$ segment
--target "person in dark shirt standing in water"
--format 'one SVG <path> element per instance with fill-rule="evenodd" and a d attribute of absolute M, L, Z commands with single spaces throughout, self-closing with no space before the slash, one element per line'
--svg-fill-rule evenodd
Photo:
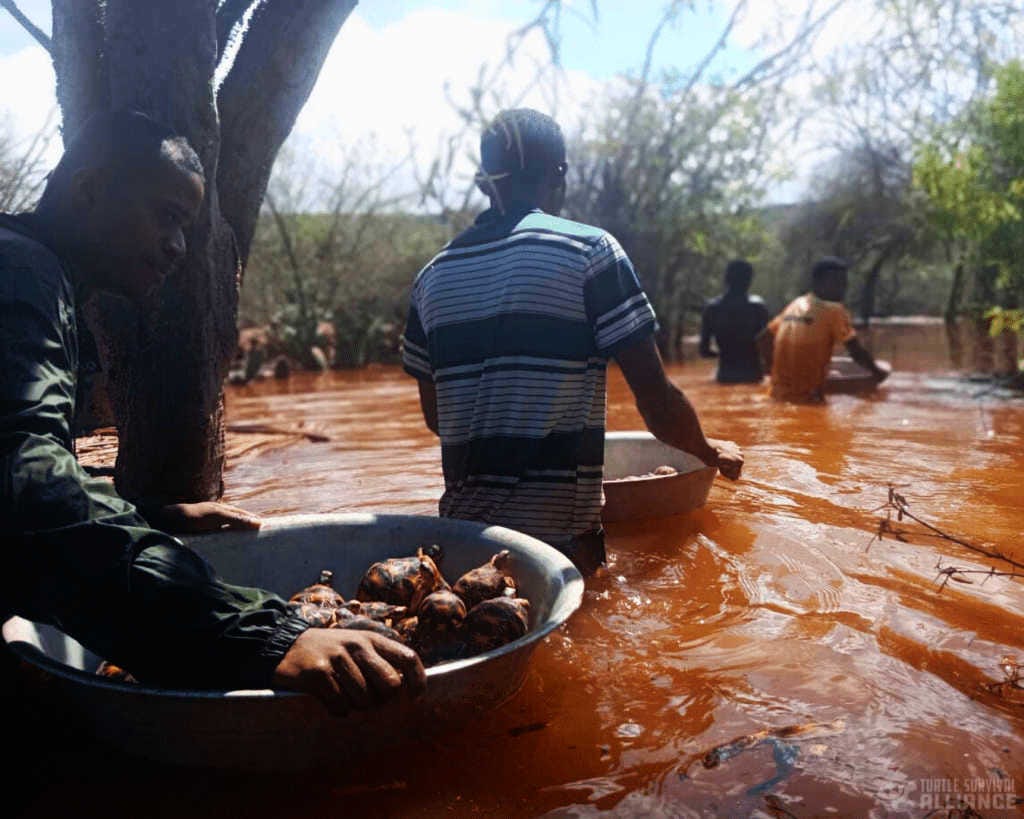
<path fill-rule="evenodd" d="M 104 289 L 145 305 L 185 255 L 185 233 L 200 210 L 205 191 L 203 169 L 188 142 L 139 112 L 98 113 L 71 139 L 34 212 L 0 216 L 0 563 L 0 622 L 13 614 L 59 627 L 95 653 L 124 668 L 145 683 L 182 688 L 285 688 L 316 695 L 336 715 L 380 702 L 407 688 L 420 691 L 426 682 L 422 665 L 410 649 L 373 633 L 310 628 L 291 605 L 269 591 L 225 584 L 202 558 L 168 533 L 259 527 L 259 520 L 236 508 L 213 502 L 176 504 L 141 510 L 117 494 L 110 483 L 88 475 L 75 458 L 72 432 L 80 341 L 76 310 L 91 292 Z M 17 746 L 14 658 L 0 643 L 0 716 Z"/>
<path fill-rule="evenodd" d="M 719 361 L 717 379 L 720 384 L 759 383 L 764 374 L 755 339 L 767 324 L 771 316 L 760 297 L 748 293 L 754 273 L 753 267 L 748 261 L 738 259 L 728 262 L 725 272 L 725 292 L 707 303 L 702 316 L 700 347 L 700 356 L 708 358 L 717 357 L 711 346 L 712 338 L 717 346 Z"/>

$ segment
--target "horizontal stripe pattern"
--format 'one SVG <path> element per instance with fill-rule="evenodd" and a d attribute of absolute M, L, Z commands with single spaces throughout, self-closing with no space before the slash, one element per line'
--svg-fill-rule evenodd
<path fill-rule="evenodd" d="M 563 546 L 577 535 L 600 528 L 607 359 L 619 348 L 655 331 L 655 317 L 628 258 L 613 237 L 598 229 L 531 211 L 506 216 L 488 212 L 432 259 L 415 279 L 403 346 L 403 365 L 410 375 L 435 382 L 446 491 L 440 502 L 440 514 L 508 526 Z"/>

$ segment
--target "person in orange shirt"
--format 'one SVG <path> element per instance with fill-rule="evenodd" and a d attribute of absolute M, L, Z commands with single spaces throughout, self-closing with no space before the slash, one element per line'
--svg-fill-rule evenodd
<path fill-rule="evenodd" d="M 758 345 L 767 370 L 770 365 L 772 397 L 780 400 L 802 402 L 822 402 L 827 388 L 826 382 L 833 350 L 837 344 L 843 343 L 851 358 L 873 376 L 877 384 L 888 378 L 889 371 L 879 365 L 858 339 L 849 315 L 842 302 L 846 290 L 848 265 L 844 260 L 830 256 L 817 260 L 812 269 L 812 290 L 794 300 L 766 326 L 758 338 Z"/>

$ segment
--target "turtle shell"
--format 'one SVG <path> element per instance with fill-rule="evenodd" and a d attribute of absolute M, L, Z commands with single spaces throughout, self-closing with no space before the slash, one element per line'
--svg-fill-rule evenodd
<path fill-rule="evenodd" d="M 394 624 L 394 629 L 398 634 L 402 642 L 409 646 L 413 645 L 415 632 L 418 624 L 418 618 L 414 616 L 403 618 Z"/>
<path fill-rule="evenodd" d="M 315 627 L 320 627 L 327 628 L 331 627 L 336 623 L 339 609 L 332 606 L 313 603 L 301 603 L 298 607 L 298 613 L 300 617 Z"/>
<path fill-rule="evenodd" d="M 433 560 L 420 549 L 417 557 L 393 558 L 372 564 L 361 580 L 355 598 L 363 602 L 377 601 L 407 607 L 413 614 L 423 597 L 438 589 L 449 587 Z"/>
<path fill-rule="evenodd" d="M 338 622 L 333 628 L 372 631 L 399 642 L 402 642 L 400 635 L 395 630 L 384 624 L 365 616 L 355 615 L 350 619 L 346 619 Z"/>
<path fill-rule="evenodd" d="M 510 551 L 504 550 L 493 556 L 488 563 L 471 570 L 460 577 L 452 587 L 453 591 L 462 598 L 469 610 L 484 600 L 507 595 L 510 590 L 514 597 L 516 589 L 514 581 L 505 571 L 510 561 Z"/>
<path fill-rule="evenodd" d="M 495 649 L 525 635 L 528 629 L 529 601 L 523 598 L 498 597 L 482 601 L 469 611 L 463 624 L 463 637 L 469 654 L 474 655 Z"/>
<path fill-rule="evenodd" d="M 467 613 L 465 602 L 450 590 L 439 590 L 425 596 L 417 612 L 417 624 L 412 637 L 412 645 L 427 665 L 459 656 L 463 650 L 461 635 L 461 627 Z"/>
<path fill-rule="evenodd" d="M 291 597 L 289 602 L 301 604 L 311 604 L 336 607 L 344 604 L 344 598 L 332 587 L 333 573 L 329 570 L 321 570 L 318 582 L 305 588 Z"/>
<path fill-rule="evenodd" d="M 390 626 L 407 616 L 407 610 L 405 606 L 394 605 L 378 601 L 367 601 L 351 600 L 344 604 L 344 608 L 356 615 L 364 616 Z"/>
<path fill-rule="evenodd" d="M 443 559 L 443 548 L 438 544 L 432 544 L 423 546 L 418 549 L 418 554 L 421 553 L 426 556 L 431 558 L 435 563 L 440 564 Z"/>
<path fill-rule="evenodd" d="M 443 630 L 457 632 L 467 614 L 467 608 L 463 600 L 450 590 L 439 590 L 433 592 L 425 597 L 417 611 L 418 625 L 428 627 L 433 630 Z"/>

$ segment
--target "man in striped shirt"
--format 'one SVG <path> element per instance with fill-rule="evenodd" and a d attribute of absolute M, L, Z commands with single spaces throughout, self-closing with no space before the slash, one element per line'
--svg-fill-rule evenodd
<path fill-rule="evenodd" d="M 568 554 L 583 571 L 591 571 L 605 560 L 601 522 L 606 366 L 610 357 L 618 360 L 649 429 L 662 441 L 696 455 L 734 480 L 741 473 L 742 455 L 733 443 L 706 440 L 691 404 L 666 377 L 653 337 L 658 324 L 630 261 L 614 238 L 603 230 L 557 217 L 565 197 L 565 143 L 553 119 L 528 108 L 501 112 L 481 137 L 481 172 L 477 180 L 492 206 L 427 264 L 414 281 L 403 347 L 403 367 L 418 380 L 423 413 L 428 427 L 440 436 L 445 484 L 439 514 L 506 526 L 536 536 Z"/>

